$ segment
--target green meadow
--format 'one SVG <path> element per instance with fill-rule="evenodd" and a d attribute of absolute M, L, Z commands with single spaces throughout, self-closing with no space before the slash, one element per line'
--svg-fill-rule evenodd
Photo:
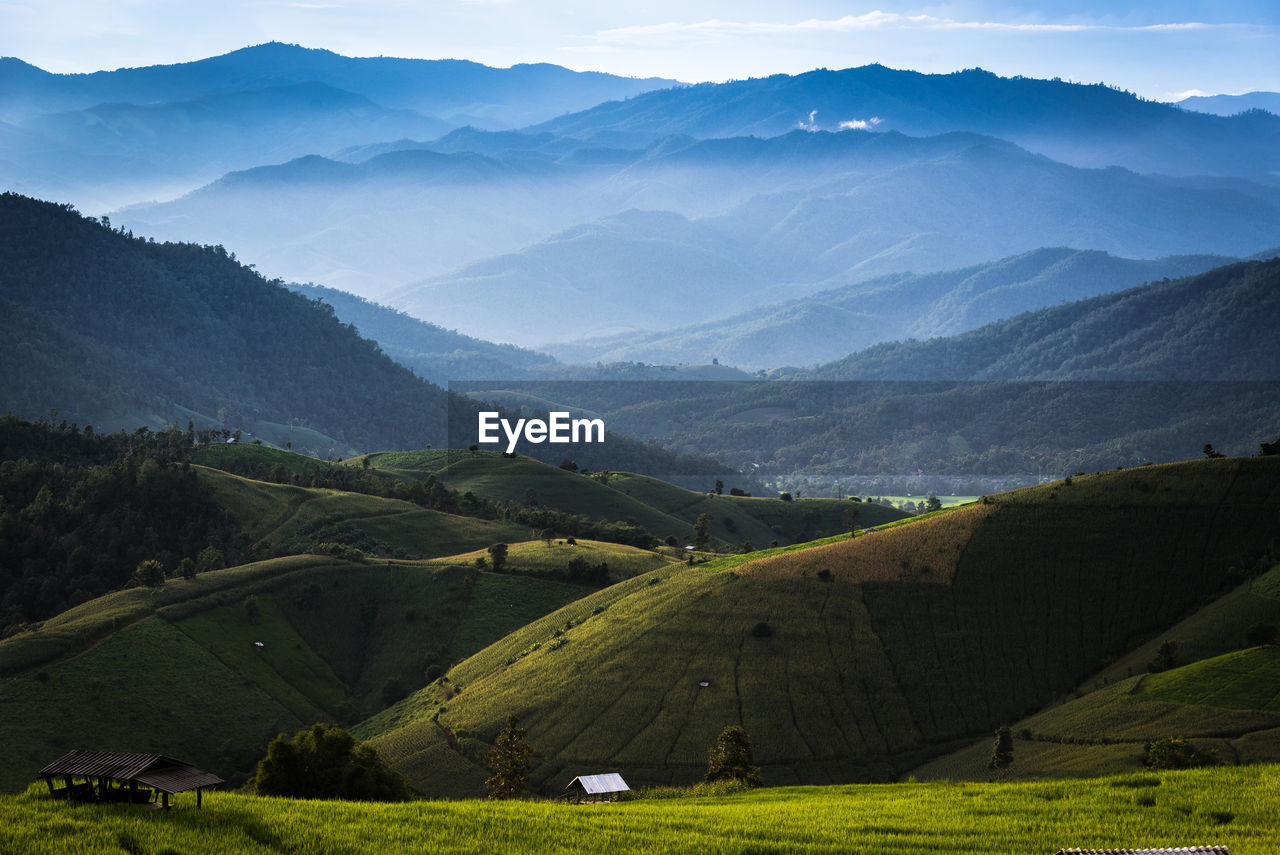
<path fill-rule="evenodd" d="M 124 806 L 78 806 L 52 801 L 35 786 L 24 795 L 0 797 L 0 851 L 33 855 L 93 852 L 160 853 L 462 853 L 599 852 L 644 853 L 944 853 L 948 855 L 1046 855 L 1062 848 L 1174 847 L 1212 844 L 1229 846 L 1233 855 L 1271 855 L 1280 849 L 1280 830 L 1274 815 L 1280 800 L 1280 767 L 1267 766 L 1144 774 L 1069 782 L 957 784 L 939 783 L 769 788 L 722 797 L 663 798 L 581 806 L 552 802 L 425 801 L 391 805 L 287 800 L 211 792 L 198 811 L 189 793 L 169 812 Z"/>

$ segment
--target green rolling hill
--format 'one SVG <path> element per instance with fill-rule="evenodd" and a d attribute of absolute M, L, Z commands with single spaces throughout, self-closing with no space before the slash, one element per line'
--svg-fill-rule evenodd
<path fill-rule="evenodd" d="M 0 735 L 13 748 L 0 787 L 21 790 L 40 766 L 71 748 L 93 745 L 102 750 L 148 750 L 187 758 L 233 781 L 243 780 L 277 732 L 297 730 L 319 720 L 348 723 L 373 713 L 428 681 L 427 675 L 473 653 L 503 635 L 593 589 L 539 576 L 484 573 L 454 564 L 393 561 L 357 562 L 321 556 L 294 556 L 169 581 L 160 589 L 135 588 L 102 597 L 0 642 Z"/>
<path fill-rule="evenodd" d="M 449 685 L 466 689 L 442 704 L 432 688 L 362 726 L 361 732 L 429 791 L 462 794 L 466 777 L 438 775 L 433 761 L 451 737 L 459 748 L 454 756 L 475 764 L 509 713 L 520 717 L 540 755 L 533 774 L 538 785 L 554 790 L 576 774 L 615 769 L 639 783 L 691 782 L 700 776 L 707 748 L 724 725 L 741 723 L 751 734 L 768 783 L 823 783 L 891 778 L 1062 700 L 1107 666 L 1230 590 L 1244 570 L 1273 559 L 1280 494 L 1280 459 L 1259 458 L 1202 461 L 1104 473 L 1019 491 L 866 535 L 689 568 L 662 569 L 608 588 L 532 623 L 450 670 Z"/>
<path fill-rule="evenodd" d="M 701 513 L 708 515 L 710 537 L 733 547 L 747 540 L 760 547 L 771 542 L 796 543 L 846 530 L 843 516 L 847 509 L 858 508 L 861 526 L 877 525 L 904 517 L 902 512 L 880 505 L 860 504 L 834 499 L 808 499 L 793 501 L 701 493 L 648 476 L 624 472 L 584 476 L 525 457 L 504 458 L 493 452 L 476 453 L 432 451 L 368 455 L 370 469 L 409 479 L 433 475 L 453 489 L 497 502 L 526 502 L 528 498 L 560 512 L 637 524 L 662 540 L 668 536 L 691 543 L 693 527 Z"/>
<path fill-rule="evenodd" d="M 1015 762 L 999 777 L 1018 780 L 1058 778 L 1126 771 L 1141 765 L 1147 741 L 1176 735 L 1214 752 L 1222 763 L 1273 762 L 1280 758 L 1280 712 L 1276 699 L 1280 648 L 1246 647 L 1245 630 L 1253 625 L 1280 625 L 1280 564 L 1200 610 L 1098 673 L 1066 701 L 1013 724 Z M 912 771 L 919 779 L 988 780 L 991 739 L 984 739 Z M 1163 643 L 1172 642 L 1176 667 L 1156 673 L 1148 673 Z"/>
<path fill-rule="evenodd" d="M 0 532 L 9 537 L 47 517 L 66 517 L 75 537 L 111 522 L 63 496 L 59 478 L 77 465 L 100 463 L 83 477 L 102 480 L 106 466 L 157 473 L 130 483 L 137 492 L 155 491 L 167 472 L 188 498 L 198 496 L 229 532 L 238 553 L 260 560 L 242 566 L 178 576 L 175 557 L 164 562 L 171 577 L 158 588 L 134 587 L 91 598 L 60 614 L 10 624 L 0 648 L 0 737 L 15 747 L 15 762 L 0 780 L 0 787 L 17 788 L 52 755 L 86 743 L 121 751 L 140 744 L 202 764 L 235 781 L 248 772 L 274 734 L 324 719 L 349 724 L 378 712 L 501 637 L 598 589 L 602 581 L 627 579 L 685 562 L 684 549 L 651 550 L 586 539 L 529 542 L 531 523 L 448 513 L 376 493 L 397 482 L 421 484 L 436 477 L 458 492 L 474 490 L 487 502 L 522 501 L 528 489 L 540 493 L 539 504 L 562 515 L 615 523 L 620 517 L 651 524 L 660 532 L 692 533 L 692 523 L 671 498 L 696 505 L 707 497 L 638 476 L 615 476 L 651 484 L 644 502 L 602 481 L 524 458 L 437 451 L 374 454 L 338 465 L 267 446 L 236 443 L 201 447 L 182 463 L 114 459 L 111 443 L 65 429 L 7 420 L 4 446 L 23 462 L 6 464 L 3 486 L 16 498 L 41 471 L 56 488 L 31 503 L 45 516 L 35 517 L 22 498 L 0 512 Z M 511 544 L 503 573 L 485 572 L 476 563 L 498 541 Z M 87 565 L 75 557 L 54 568 L 74 584 Z M 167 532 L 145 536 L 182 554 L 191 545 Z M 22 576 L 4 579 L 6 596 L 34 584 Z M 180 430 L 152 439 L 156 456 L 165 441 L 183 442 Z M 258 480 L 225 470 L 267 474 L 285 483 Z M 301 484 L 343 482 L 350 490 Z M 603 578 L 584 572 L 606 564 Z"/>

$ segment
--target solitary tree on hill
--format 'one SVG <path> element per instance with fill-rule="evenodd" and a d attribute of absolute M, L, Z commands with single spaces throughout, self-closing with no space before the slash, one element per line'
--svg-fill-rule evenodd
<path fill-rule="evenodd" d="M 849 506 L 844 509 L 843 516 L 844 527 L 849 531 L 852 537 L 858 526 L 860 515 L 860 509 L 855 507 Z"/>
<path fill-rule="evenodd" d="M 519 726 L 514 715 L 509 715 L 506 726 L 499 733 L 493 747 L 485 756 L 492 774 L 486 781 L 490 799 L 507 799 L 520 797 L 527 789 L 533 749 L 527 742 L 527 731 Z"/>
<path fill-rule="evenodd" d="M 1010 728 L 1006 725 L 1001 727 L 996 731 L 992 754 L 988 764 L 990 770 L 999 770 L 1008 767 L 1013 761 L 1013 742 Z"/>
<path fill-rule="evenodd" d="M 709 519 L 707 514 L 703 513 L 698 516 L 695 523 L 694 530 L 695 535 L 694 540 L 695 547 L 699 549 L 705 549 L 708 542 L 708 533 Z"/>
<path fill-rule="evenodd" d="M 759 767 L 754 764 L 752 750 L 749 738 L 744 728 L 738 725 L 731 725 L 724 728 L 718 737 L 716 745 L 709 753 L 708 769 L 704 777 L 704 781 L 731 780 L 740 781 L 751 787 L 757 787 L 763 785 Z"/>
<path fill-rule="evenodd" d="M 487 548 L 492 562 L 494 572 L 501 572 L 506 560 L 509 546 L 505 543 L 496 543 Z"/>

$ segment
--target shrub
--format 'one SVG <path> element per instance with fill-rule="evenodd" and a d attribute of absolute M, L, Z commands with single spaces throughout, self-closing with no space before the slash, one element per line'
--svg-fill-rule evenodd
<path fill-rule="evenodd" d="M 1148 742 L 1146 747 L 1145 765 L 1154 769 L 1184 769 L 1202 766 L 1215 765 L 1217 761 L 1216 755 L 1212 750 L 1197 748 L 1185 739 L 1177 737 L 1168 737 Z"/>
<path fill-rule="evenodd" d="M 319 723 L 290 737 L 281 733 L 270 743 L 266 756 L 259 763 L 255 774 L 246 785 L 247 791 L 260 795 L 323 799 L 328 798 L 381 801 L 404 801 L 413 798 L 413 791 L 405 778 L 381 760 L 371 747 L 361 743 L 344 730 Z"/>

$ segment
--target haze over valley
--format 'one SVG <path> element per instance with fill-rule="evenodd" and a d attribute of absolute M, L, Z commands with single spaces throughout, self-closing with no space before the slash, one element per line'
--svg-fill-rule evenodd
<path fill-rule="evenodd" d="M 1143 12 L 1039 12 L 998 22 L 892 9 L 779 24 L 757 8 L 695 22 L 671 6 L 532 18 L 529 4 L 440 4 L 429 23 L 403 3 L 373 50 L 355 48 L 384 11 L 377 3 L 258 5 L 250 18 L 342 21 L 330 50 L 276 41 L 190 56 L 238 17 L 192 29 L 181 59 L 100 71 L 40 68 L 35 7 L 2 11 L 35 52 L 0 59 L 0 736 L 0 851 L 567 851 L 583 840 L 619 851 L 970 851 L 1034 852 L 1224 842 L 1236 855 L 1275 851 L 1280 594 L 1280 94 L 1248 50 L 1275 42 L 1269 6 L 1243 2 L 1240 21 L 1151 19 Z M 73 749 L 178 759 L 201 785 L 48 771 Z M 483 13 L 508 62 L 378 56 L 410 34 L 427 44 Z M 1094 45 L 1105 84 L 1049 71 L 1037 55 L 1067 39 Z M 938 47 L 941 32 L 982 45 L 993 69 L 888 61 Z M 537 61 L 515 46 L 570 19 L 566 44 Z M 788 56 L 798 42 L 814 55 L 733 77 L 734 63 Z M 1240 61 L 1185 76 L 1228 44 Z M 170 800 L 143 823 L 122 800 Z M 694 57 L 720 57 L 723 75 L 690 74 Z M 832 38 L 851 61 L 825 68 Z M 142 24 L 122 11 L 121 44 Z M 1037 50 L 985 51 L 1000 39 Z"/>

